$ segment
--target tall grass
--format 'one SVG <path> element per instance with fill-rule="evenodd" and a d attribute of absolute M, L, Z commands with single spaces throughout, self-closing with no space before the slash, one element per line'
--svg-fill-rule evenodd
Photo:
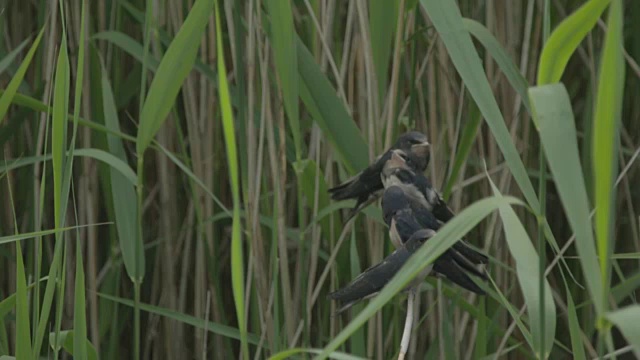
<path fill-rule="evenodd" d="M 409 354 L 410 358 L 590 358 L 640 355 L 640 309 L 635 303 L 640 280 L 640 232 L 637 211 L 640 104 L 634 99 L 640 85 L 639 4 L 619 0 L 498 2 L 432 0 L 388 2 L 167 0 L 75 1 L 42 2 L 40 6 L 6 1 L 0 16 L 5 36 L 0 41 L 0 180 L 5 190 L 0 195 L 0 357 L 104 359 L 137 358 L 392 358 L 398 354 L 405 311 L 403 286 L 462 236 L 491 256 L 486 297 L 479 297 L 431 277 L 420 291 Z M 425 132 L 434 146 L 427 174 L 459 214 L 413 256 L 381 294 L 342 316 L 325 296 L 392 251 L 378 205 L 368 208 L 352 222 L 344 223 L 344 212 L 352 203 L 330 201 L 327 189 L 361 169 L 409 128 Z"/>

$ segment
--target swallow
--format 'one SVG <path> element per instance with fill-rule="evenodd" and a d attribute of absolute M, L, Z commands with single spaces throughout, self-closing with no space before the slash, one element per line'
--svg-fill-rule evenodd
<path fill-rule="evenodd" d="M 435 235 L 435 231 L 428 229 L 421 229 L 410 236 L 404 244 L 387 257 L 381 262 L 367 269 L 344 287 L 329 294 L 328 297 L 341 303 L 341 307 L 337 310 L 336 315 L 348 309 L 358 302 L 362 300 L 368 299 L 378 294 L 383 287 L 389 282 L 407 261 L 410 257 L 422 244 Z"/>
<path fill-rule="evenodd" d="M 396 249 L 400 248 L 418 231 L 425 228 L 436 232 L 442 225 L 430 212 L 423 208 L 418 215 L 414 210 L 415 203 L 400 186 L 393 185 L 385 189 L 382 199 L 383 218 L 389 227 L 390 238 Z M 420 282 L 430 273 L 426 270 L 431 270 L 438 276 L 443 276 L 459 286 L 480 295 L 485 295 L 484 291 L 470 279 L 468 273 L 485 280 L 487 279 L 486 275 L 474 266 L 481 262 L 475 262 L 479 259 L 486 260 L 486 256 L 468 247 L 459 241 L 434 261 L 432 269 L 425 269 L 414 281 L 414 285 Z"/>
<path fill-rule="evenodd" d="M 408 198 L 410 208 L 417 220 L 422 226 L 436 230 L 440 228 L 443 224 L 453 218 L 454 214 L 441 195 L 434 188 L 426 176 L 422 173 L 413 171 L 410 158 L 400 150 L 393 150 L 389 160 L 384 164 L 381 179 L 383 185 L 386 189 L 395 186 L 400 188 Z M 487 256 L 478 252 L 472 248 L 462 239 L 454 245 L 454 249 L 459 252 L 474 264 L 486 264 L 488 260 Z"/>
<path fill-rule="evenodd" d="M 388 160 L 384 163 L 381 175 L 381 181 L 384 188 L 395 185 L 400 187 L 417 200 L 440 221 L 446 222 L 453 218 L 454 214 L 442 197 L 435 189 L 427 177 L 421 172 L 415 171 L 412 167 L 413 162 L 409 155 L 402 150 L 396 149 L 392 149 Z"/>
<path fill-rule="evenodd" d="M 404 134 L 399 137 L 393 146 L 377 158 L 371 165 L 348 180 L 337 186 L 329 189 L 332 199 L 337 200 L 356 199 L 356 204 L 350 211 L 347 220 L 349 220 L 363 209 L 381 196 L 384 187 L 382 182 L 381 175 L 384 165 L 391 157 L 393 150 L 401 150 L 406 157 L 407 164 L 416 172 L 424 172 L 429 162 L 430 156 L 430 145 L 425 135 L 419 132 L 413 131 Z"/>

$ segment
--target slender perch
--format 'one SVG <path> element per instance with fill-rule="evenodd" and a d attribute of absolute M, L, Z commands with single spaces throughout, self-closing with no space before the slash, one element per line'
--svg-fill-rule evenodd
<path fill-rule="evenodd" d="M 401 346 L 398 358 L 398 360 L 404 360 L 405 356 L 407 352 L 411 336 L 414 314 L 414 305 L 417 291 L 415 287 L 409 291 L 407 302 L 407 313 L 405 322 L 404 329 L 401 341 Z"/>

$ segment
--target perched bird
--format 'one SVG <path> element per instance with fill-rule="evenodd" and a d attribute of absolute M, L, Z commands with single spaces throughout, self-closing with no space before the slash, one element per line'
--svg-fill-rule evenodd
<path fill-rule="evenodd" d="M 454 213 L 448 206 L 442 197 L 433 187 L 433 186 L 426 176 L 420 171 L 415 171 L 413 165 L 413 160 L 405 151 L 398 149 L 392 149 L 388 160 L 384 163 L 381 174 L 381 181 L 384 188 L 395 185 L 400 187 L 418 201 L 439 220 L 443 222 L 447 222 L 454 217 Z"/>
<path fill-rule="evenodd" d="M 358 302 L 372 297 L 378 294 L 382 288 L 386 285 L 420 246 L 430 238 L 435 235 L 435 231 L 428 229 L 421 229 L 410 236 L 405 243 L 384 259 L 380 263 L 369 268 L 358 276 L 346 286 L 329 294 L 328 297 L 341 303 L 341 306 L 336 313 L 336 315 L 346 310 Z"/>
<path fill-rule="evenodd" d="M 438 230 L 442 224 L 428 211 L 421 211 L 419 216 L 414 210 L 415 204 L 402 187 L 393 185 L 385 189 L 382 199 L 383 217 L 388 226 L 391 240 L 396 248 L 400 248 L 417 232 L 422 229 Z M 486 275 L 475 267 L 478 262 L 473 260 L 483 259 L 487 257 L 459 242 L 450 248 L 434 261 L 432 269 L 427 268 L 414 280 L 414 284 L 421 282 L 431 270 L 437 274 L 445 277 L 454 283 L 470 291 L 481 295 L 485 292 L 469 278 L 468 273 L 486 280 Z"/>
<path fill-rule="evenodd" d="M 385 189 L 395 186 L 400 188 L 408 198 L 409 206 L 414 215 L 421 226 L 437 230 L 446 222 L 453 218 L 454 214 L 442 197 L 433 187 L 431 183 L 424 174 L 414 171 L 411 164 L 412 159 L 400 150 L 392 150 L 392 153 L 388 161 L 384 164 L 381 177 Z M 486 264 L 488 260 L 487 256 L 478 252 L 469 246 L 462 238 L 461 240 L 454 245 L 454 249 L 470 260 L 474 264 Z M 383 198 L 383 213 L 385 207 Z"/>
<path fill-rule="evenodd" d="M 383 154 L 377 157 L 374 163 L 353 177 L 339 185 L 328 190 L 333 200 L 357 199 L 357 203 L 351 210 L 348 217 L 349 220 L 361 210 L 380 197 L 383 189 L 383 184 L 381 178 L 381 172 L 385 164 L 390 158 L 393 150 L 401 150 L 408 160 L 414 171 L 423 172 L 426 168 L 430 159 L 429 143 L 426 136 L 419 132 L 413 131 L 404 134 L 400 136 L 392 147 Z"/>

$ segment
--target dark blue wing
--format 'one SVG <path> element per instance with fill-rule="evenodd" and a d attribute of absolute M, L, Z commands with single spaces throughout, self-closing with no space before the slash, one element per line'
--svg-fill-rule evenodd
<path fill-rule="evenodd" d="M 342 305 L 338 312 L 339 313 L 347 309 L 357 302 L 379 292 L 395 275 L 406 262 L 411 254 L 406 248 L 402 247 L 387 257 L 380 263 L 367 269 L 346 286 L 327 295 L 334 300 L 339 301 Z"/>

